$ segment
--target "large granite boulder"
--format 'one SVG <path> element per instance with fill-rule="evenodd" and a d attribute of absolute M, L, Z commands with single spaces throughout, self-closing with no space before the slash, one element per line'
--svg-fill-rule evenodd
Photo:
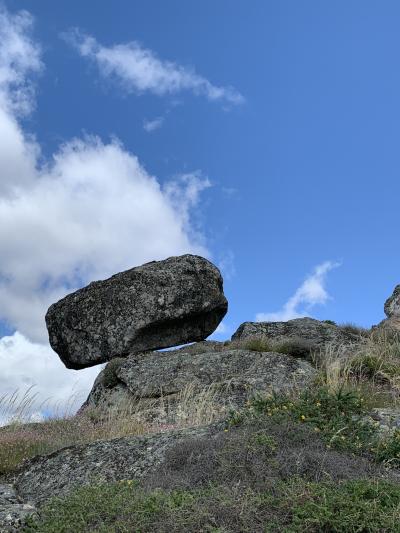
<path fill-rule="evenodd" d="M 215 330 L 227 311 L 227 301 L 223 293 L 223 281 L 219 271 L 209 260 L 193 255 L 183 255 L 149 263 L 117 274 L 106 280 L 94 282 L 64 298 L 50 307 L 46 315 L 50 343 L 67 368 L 79 369 L 106 362 L 115 357 L 125 357 L 130 354 L 203 340 Z"/>
<path fill-rule="evenodd" d="M 232 341 L 243 341 L 251 338 L 268 340 L 275 342 L 286 342 L 295 340 L 307 347 L 311 351 L 317 351 L 328 346 L 345 346 L 356 345 L 361 342 L 360 336 L 348 329 L 339 327 L 332 323 L 320 321 L 307 317 L 281 322 L 246 322 L 242 323 L 232 337 Z"/>
<path fill-rule="evenodd" d="M 203 343 L 178 350 L 132 355 L 125 359 L 111 361 L 99 375 L 83 408 L 94 407 L 104 408 L 108 411 L 126 405 L 137 406 L 133 409 L 139 417 L 146 420 L 158 419 L 167 422 L 173 422 L 186 416 L 187 402 L 202 404 L 201 398 L 208 394 L 208 403 L 213 405 L 212 409 L 216 416 L 226 414 L 227 410 L 243 407 L 247 400 L 258 393 L 263 394 L 288 390 L 294 387 L 300 388 L 309 385 L 315 376 L 316 372 L 312 365 L 305 361 L 285 354 L 269 352 L 262 352 L 240 349 L 230 349 L 229 343 Z"/>

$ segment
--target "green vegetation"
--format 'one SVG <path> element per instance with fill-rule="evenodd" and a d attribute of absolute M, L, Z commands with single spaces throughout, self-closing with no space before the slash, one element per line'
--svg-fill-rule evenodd
<path fill-rule="evenodd" d="M 312 426 L 328 446 L 338 449 L 362 454 L 393 467 L 400 467 L 400 429 L 384 437 L 379 431 L 377 425 L 367 420 L 368 413 L 364 405 L 364 399 L 355 392 L 341 389 L 333 392 L 325 386 L 308 389 L 302 392 L 298 397 L 294 398 L 287 394 L 274 394 L 268 397 L 256 397 L 249 403 L 248 411 L 236 412 L 231 413 L 228 423 L 232 426 L 241 424 L 248 417 L 268 416 L 277 422 L 288 419 Z"/>
<path fill-rule="evenodd" d="M 327 346 L 324 350 L 314 356 L 314 361 L 319 371 L 319 384 L 325 384 L 331 391 L 348 390 L 360 393 L 365 397 L 365 402 L 368 408 L 383 407 L 395 407 L 400 404 L 400 338 L 398 334 L 391 331 L 373 331 L 364 338 L 361 334 L 362 341 L 359 345 L 352 348 Z"/>
<path fill-rule="evenodd" d="M 311 355 L 312 349 L 310 342 L 300 338 L 294 337 L 284 341 L 273 341 L 265 337 L 251 337 L 253 338 L 246 339 L 240 343 L 240 347 L 251 351 L 266 352 L 273 352 L 280 353 L 306 359 L 309 359 Z"/>
<path fill-rule="evenodd" d="M 363 399 L 353 392 L 341 390 L 334 392 L 323 386 L 304 391 L 300 395 L 278 394 L 267 397 L 256 397 L 241 411 L 232 412 L 225 429 L 212 439 L 199 437 L 177 443 L 167 455 L 163 467 L 144 481 L 124 480 L 116 483 L 98 484 L 79 488 L 65 497 L 53 499 L 42 508 L 38 519 L 30 519 L 25 529 L 26 533 L 135 532 L 245 532 L 254 533 L 282 531 L 287 533 L 314 532 L 400 532 L 400 492 L 398 480 L 382 479 L 383 470 L 379 470 L 379 462 L 391 467 L 400 467 L 400 431 L 383 439 L 375 426 L 363 420 L 366 414 Z"/>
<path fill-rule="evenodd" d="M 361 480 L 344 482 L 340 484 L 326 483 L 308 483 L 296 478 L 290 482 L 280 484 L 272 491 L 246 489 L 211 485 L 203 489 L 166 491 L 162 490 L 145 491 L 135 482 L 128 480 L 117 483 L 91 486 L 78 489 L 64 499 L 54 499 L 42 509 L 41 518 L 36 521 L 31 519 L 25 529 L 26 533 L 84 533 L 88 531 L 102 533 L 133 532 L 147 533 L 160 532 L 246 532 L 251 533 L 280 531 L 290 533 L 315 532 L 390 532 L 395 533 L 400 531 L 400 493 L 398 485 L 385 481 L 375 481 Z"/>
<path fill-rule="evenodd" d="M 329 347 L 317 354 L 311 352 L 309 343 L 297 338 L 284 342 L 275 342 L 263 337 L 218 345 L 218 350 L 241 349 L 277 352 L 314 360 L 319 375 L 310 389 L 248 398 L 245 408 L 230 412 L 224 428 L 211 437 L 197 437 L 176 443 L 157 472 L 138 481 L 131 480 L 81 487 L 63 498 L 56 498 L 46 503 L 37 519 L 30 519 L 25 529 L 26 533 L 147 532 L 272 533 L 278 531 L 287 532 L 400 533 L 400 488 L 396 469 L 400 468 L 400 430 L 384 433 L 369 415 L 372 408 L 382 405 L 397 407 L 400 394 L 400 339 L 398 335 L 373 332 L 367 335 L 347 325 L 348 330 L 363 338 L 356 348 Z M 77 416 L 34 424 L 14 423 L 0 430 L 0 475 L 10 473 L 26 458 L 56 450 L 63 446 L 175 428 L 207 424 L 224 416 L 218 384 L 212 384 L 199 393 L 194 383 L 179 394 L 179 418 L 167 425 L 141 423 L 131 408 L 121 412 L 88 410 Z M 116 371 L 121 361 L 114 360 L 103 377 L 108 388 L 117 383 Z M 12 410 L 16 408 L 14 396 Z"/>
<path fill-rule="evenodd" d="M 362 337 L 368 337 L 370 334 L 370 330 L 367 329 L 357 325 L 351 322 L 347 322 L 339 325 L 339 328 L 344 331 L 351 334 Z"/>

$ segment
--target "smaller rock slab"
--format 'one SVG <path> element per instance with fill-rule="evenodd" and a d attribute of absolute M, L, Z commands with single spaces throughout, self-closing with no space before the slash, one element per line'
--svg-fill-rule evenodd
<path fill-rule="evenodd" d="M 232 337 L 232 341 L 243 340 L 251 338 L 263 338 L 278 342 L 296 339 L 300 339 L 308 343 L 310 350 L 316 350 L 328 345 L 348 345 L 360 343 L 360 338 L 355 334 L 342 329 L 335 325 L 306 317 L 286 321 L 280 322 L 246 322 L 242 323 Z"/>
<path fill-rule="evenodd" d="M 85 445 L 70 446 L 45 456 L 38 456 L 24 463 L 16 477 L 15 484 L 19 494 L 26 500 L 34 501 L 37 506 L 53 497 L 67 495 L 73 488 L 98 482 L 112 482 L 122 480 L 140 479 L 163 463 L 166 453 L 178 442 L 191 437 L 200 437 L 211 435 L 220 429 L 217 425 L 178 430 L 146 436 L 132 437 L 127 437 L 105 441 L 100 441 Z"/>
<path fill-rule="evenodd" d="M 235 349 L 218 345 L 218 351 L 210 350 L 206 344 L 173 351 L 157 352 L 129 356 L 116 367 L 113 361 L 100 373 L 86 402 L 82 408 L 93 407 L 117 408 L 124 405 L 137 405 L 137 412 L 142 411 L 144 415 L 151 408 L 151 412 L 156 414 L 155 418 L 162 417 L 163 409 L 167 409 L 167 419 L 172 421 L 180 410 L 181 395 L 185 398 L 185 390 L 190 391 L 192 401 L 210 386 L 215 393 L 214 401 L 221 409 L 221 417 L 225 408 L 241 408 L 248 399 L 258 393 L 263 394 L 286 391 L 292 387 L 303 388 L 311 383 L 316 374 L 315 368 L 308 362 L 285 354 Z M 110 379 L 110 374 L 114 375 L 116 380 Z M 207 351 L 197 353 L 202 348 Z"/>

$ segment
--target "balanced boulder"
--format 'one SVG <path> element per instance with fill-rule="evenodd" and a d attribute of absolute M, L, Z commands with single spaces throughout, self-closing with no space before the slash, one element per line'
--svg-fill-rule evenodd
<path fill-rule="evenodd" d="M 106 362 L 115 357 L 125 357 L 131 354 L 203 340 L 215 330 L 227 311 L 227 301 L 223 293 L 223 280 L 219 271 L 209 260 L 193 255 L 183 255 L 149 263 L 117 274 L 106 280 L 94 282 L 64 298 L 50 307 L 46 315 L 46 320 L 50 344 L 67 368 L 79 369 Z"/>

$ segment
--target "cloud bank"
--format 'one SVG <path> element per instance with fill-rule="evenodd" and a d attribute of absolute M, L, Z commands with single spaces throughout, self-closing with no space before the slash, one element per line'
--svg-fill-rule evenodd
<path fill-rule="evenodd" d="M 330 261 L 317 265 L 311 275 L 308 276 L 300 286 L 279 311 L 267 313 L 258 313 L 255 320 L 259 322 L 266 321 L 285 321 L 306 316 L 310 316 L 310 310 L 316 305 L 324 305 L 330 297 L 325 288 L 326 277 L 329 272 L 341 264 Z"/>
<path fill-rule="evenodd" d="M 235 105 L 245 102 L 243 97 L 234 87 L 220 87 L 214 85 L 204 77 L 197 74 L 194 70 L 170 61 L 160 59 L 152 50 L 145 48 L 139 43 L 135 41 L 123 44 L 118 44 L 108 47 L 101 44 L 92 36 L 84 34 L 77 28 L 62 35 L 66 41 L 73 45 L 82 56 L 94 62 L 97 66 L 102 76 L 114 79 L 129 93 L 139 93 L 149 92 L 158 96 L 170 95 L 190 90 L 193 94 L 206 97 L 209 101 L 219 101 Z"/>
<path fill-rule="evenodd" d="M 40 396 L 56 395 L 65 398 L 66 392 L 76 381 L 76 373 L 65 369 L 48 346 L 44 318 L 47 307 L 59 298 L 94 279 L 100 279 L 143 262 L 189 252 L 209 255 L 202 236 L 192 223 L 192 215 L 202 190 L 210 184 L 200 173 L 185 174 L 162 186 L 117 139 L 107 143 L 95 136 L 72 140 L 62 146 L 49 160 L 44 162 L 38 142 L 22 128 L 20 117 L 36 107 L 32 79 L 43 68 L 39 46 L 31 39 L 32 17 L 26 12 L 11 14 L 2 9 L 0 13 L 0 275 L 0 319 L 18 332 L 0 341 L 0 385 L 2 393 L 37 382 Z M 79 371 L 79 379 L 86 389 L 97 371 L 89 368 L 88 379 Z"/>

